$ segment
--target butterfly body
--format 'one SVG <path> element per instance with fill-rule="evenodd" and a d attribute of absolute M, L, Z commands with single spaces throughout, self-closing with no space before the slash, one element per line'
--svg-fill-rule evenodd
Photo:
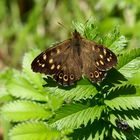
<path fill-rule="evenodd" d="M 47 75 L 52 75 L 54 80 L 55 80 L 60 84 L 64 86 L 66 86 L 73 85 L 75 81 L 79 80 L 82 76 L 83 74 L 93 82 L 98 82 L 102 81 L 106 74 L 106 71 L 110 69 L 115 66 L 117 62 L 117 58 L 115 54 L 111 51 L 103 46 L 104 45 L 99 45 L 92 41 L 88 40 L 84 38 L 75 30 L 75 31 L 70 39 L 64 41 L 58 44 L 54 45 L 54 47 L 48 49 L 43 52 L 32 61 L 31 67 L 34 72 L 38 72 L 43 73 Z"/>

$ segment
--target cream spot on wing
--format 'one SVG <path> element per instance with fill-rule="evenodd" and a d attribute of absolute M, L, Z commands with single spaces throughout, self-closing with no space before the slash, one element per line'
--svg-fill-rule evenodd
<path fill-rule="evenodd" d="M 44 61 L 45 60 L 46 60 L 47 57 L 45 53 L 43 56 Z"/>
<path fill-rule="evenodd" d="M 107 61 L 110 62 L 110 60 L 111 59 L 107 58 Z"/>
<path fill-rule="evenodd" d="M 102 73 L 100 70 L 99 74 L 101 75 Z"/>
<path fill-rule="evenodd" d="M 99 76 L 99 72 L 97 71 L 94 72 L 95 78 L 98 78 Z"/>
<path fill-rule="evenodd" d="M 42 67 L 45 67 L 45 64 L 42 64 Z"/>
<path fill-rule="evenodd" d="M 100 65 L 98 61 L 96 61 L 96 65 L 99 66 Z"/>
<path fill-rule="evenodd" d="M 50 64 L 53 63 L 53 59 L 50 59 L 49 62 Z"/>
<path fill-rule="evenodd" d="M 60 52 L 60 50 L 59 49 L 56 50 L 57 52 L 58 55 Z"/>
<path fill-rule="evenodd" d="M 101 59 L 103 59 L 103 55 L 99 54 L 101 55 L 99 55 Z"/>
<path fill-rule="evenodd" d="M 39 60 L 37 60 L 37 63 L 39 63 Z"/>
<path fill-rule="evenodd" d="M 52 71 L 55 67 L 54 63 L 51 67 L 51 69 Z"/>
<path fill-rule="evenodd" d="M 106 49 L 103 49 L 104 56 L 105 55 L 106 55 L 107 52 Z"/>
<path fill-rule="evenodd" d="M 68 81 L 68 76 L 65 74 L 63 77 L 64 82 L 65 81 Z"/>
<path fill-rule="evenodd" d="M 57 65 L 57 69 L 59 70 L 60 69 L 60 65 Z"/>
<path fill-rule="evenodd" d="M 112 58 L 110 55 L 109 59 L 111 60 Z"/>
<path fill-rule="evenodd" d="M 101 65 L 104 65 L 104 62 L 101 60 L 99 61 Z"/>

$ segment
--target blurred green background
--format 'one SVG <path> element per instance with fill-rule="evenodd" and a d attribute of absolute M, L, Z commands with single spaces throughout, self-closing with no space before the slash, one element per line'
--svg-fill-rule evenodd
<path fill-rule="evenodd" d="M 91 19 L 95 20 L 98 26 L 100 33 L 105 34 L 109 31 L 114 27 L 119 27 L 121 34 L 125 35 L 128 41 L 127 49 L 130 49 L 139 47 L 140 41 L 140 0 L 11 0 L 1 0 L 0 3 L 0 70 L 2 71 L 8 67 L 12 67 L 16 68 L 20 70 L 22 63 L 22 59 L 25 53 L 36 48 L 43 50 L 49 46 L 53 43 L 66 39 L 71 36 L 72 28 L 72 22 L 77 21 L 85 24 L 87 20 Z M 0 129 L 0 134 L 3 133 Z"/>
<path fill-rule="evenodd" d="M 140 0 L 79 0 L 11 0 L 13 1 L 7 0 L 2 0 L 0 3 L 0 69 L 3 69 L 8 66 L 19 68 L 21 67 L 22 58 L 25 52 L 27 52 L 32 49 L 37 48 L 42 50 L 51 44 L 61 40 L 67 39 L 72 31 L 72 21 L 76 21 L 84 23 L 92 17 L 97 23 L 99 29 L 101 33 L 105 33 L 114 27 L 119 26 L 122 34 L 126 36 L 129 41 L 128 44 L 128 48 L 139 47 L 140 41 L 140 8 Z M 58 24 L 61 23 L 62 25 Z"/>

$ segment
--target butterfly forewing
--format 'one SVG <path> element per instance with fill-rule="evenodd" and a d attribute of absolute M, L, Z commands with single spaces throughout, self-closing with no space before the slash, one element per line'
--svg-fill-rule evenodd
<path fill-rule="evenodd" d="M 91 60 L 94 61 L 95 66 L 96 66 L 99 70 L 104 71 L 108 70 L 115 66 L 117 62 L 117 58 L 115 54 L 110 50 L 102 45 L 96 44 L 95 42 L 84 39 L 82 40 L 83 44 L 83 51 L 86 52 L 86 50 L 89 50 L 87 55 L 89 55 Z"/>
<path fill-rule="evenodd" d="M 58 69 L 58 67 L 61 67 L 61 63 L 66 60 L 68 52 L 70 41 L 68 40 L 62 43 L 58 44 L 53 47 L 48 49 L 43 52 L 38 56 L 34 59 L 31 65 L 31 67 L 34 72 L 38 72 L 50 75 L 56 73 Z"/>
<path fill-rule="evenodd" d="M 61 43 L 57 44 L 53 47 L 43 52 L 33 60 L 31 66 L 34 72 L 38 72 L 43 73 L 47 75 L 52 75 L 54 79 L 55 80 L 60 84 L 64 86 L 72 85 L 76 81 L 80 79 L 82 75 L 82 74 L 86 76 L 93 82 L 98 82 L 102 81 L 105 77 L 106 75 L 106 71 L 110 69 L 115 66 L 117 62 L 117 58 L 115 54 L 111 51 L 102 45 L 99 45 L 92 41 L 85 39 L 82 37 L 80 35 L 76 30 L 73 34 L 72 38 L 69 39 Z"/>

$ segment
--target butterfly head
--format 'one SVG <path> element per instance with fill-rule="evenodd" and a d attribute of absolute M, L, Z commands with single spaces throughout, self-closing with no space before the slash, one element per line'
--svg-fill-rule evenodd
<path fill-rule="evenodd" d="M 80 40 L 82 38 L 79 32 L 75 29 L 75 30 L 72 35 L 73 36 L 73 40 L 74 39 Z"/>

